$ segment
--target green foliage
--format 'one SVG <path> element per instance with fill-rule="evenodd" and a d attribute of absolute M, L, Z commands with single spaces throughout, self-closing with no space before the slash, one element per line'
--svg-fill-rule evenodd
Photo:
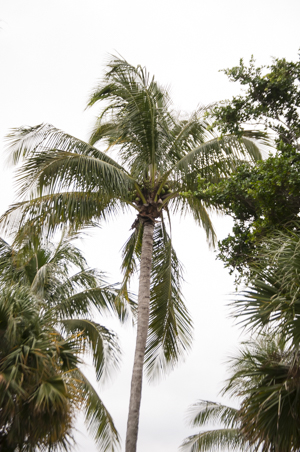
<path fill-rule="evenodd" d="M 188 413 L 189 423 L 192 427 L 202 427 L 208 424 L 216 425 L 216 428 L 199 432 L 186 438 L 180 447 L 181 452 L 200 452 L 219 451 L 225 448 L 231 450 L 251 450 L 249 443 L 245 441 L 240 431 L 240 423 L 237 409 L 209 401 L 201 400 L 191 406 Z"/>
<path fill-rule="evenodd" d="M 298 348 L 300 343 L 300 323 L 299 296 L 300 248 L 300 237 L 299 232 L 294 233 L 289 232 L 278 232 L 270 238 L 261 252 L 260 267 L 257 269 L 255 277 L 250 287 L 242 293 L 243 297 L 237 299 L 233 305 L 235 314 L 246 326 L 259 332 L 265 329 L 276 330 L 282 337 L 286 343 L 293 347 Z"/>
<path fill-rule="evenodd" d="M 244 124 L 251 123 L 251 129 L 254 124 L 261 125 L 275 134 L 276 147 L 284 152 L 288 152 L 292 149 L 298 149 L 298 143 L 300 135 L 300 119 L 299 115 L 300 97 L 299 81 L 300 77 L 300 63 L 289 62 L 284 59 L 274 59 L 272 65 L 268 66 L 255 67 L 255 62 L 252 57 L 248 68 L 241 58 L 239 66 L 224 71 L 231 81 L 238 82 L 246 89 L 245 93 L 235 97 L 214 109 L 215 123 L 223 133 L 230 133 L 242 136 Z"/>
<path fill-rule="evenodd" d="M 243 436 L 251 445 L 256 446 L 264 452 L 280 451 L 287 452 L 297 451 L 300 447 L 299 413 L 300 409 L 300 356 L 297 348 L 290 349 L 281 337 L 273 338 L 268 336 L 253 343 L 248 344 L 232 362 L 232 376 L 224 391 L 229 391 L 234 395 L 240 397 L 242 401 L 238 414 L 240 425 L 240 431 Z"/>
<path fill-rule="evenodd" d="M 70 449 L 72 442 L 72 429 L 74 425 L 75 413 L 82 409 L 86 412 L 87 424 L 101 451 L 114 450 L 118 443 L 118 435 L 110 416 L 95 390 L 91 386 L 80 370 L 83 354 L 90 351 L 93 357 L 97 378 L 102 377 L 118 364 L 119 350 L 115 335 L 99 324 L 92 320 L 96 309 L 101 313 L 105 310 L 112 312 L 115 300 L 118 295 L 117 289 L 106 284 L 100 274 L 94 270 L 88 269 L 81 253 L 71 242 L 70 238 L 63 234 L 58 246 L 54 246 L 48 242 L 42 244 L 36 235 L 31 238 L 18 235 L 12 247 L 1 239 L 0 244 L 0 426 L 0 447 L 4 450 L 20 450 L 24 451 Z M 70 266 L 78 272 L 70 274 Z"/>
<path fill-rule="evenodd" d="M 207 184 L 205 180 L 200 179 L 197 196 L 206 203 L 222 210 L 234 219 L 233 233 L 219 243 L 219 257 L 231 271 L 237 270 L 241 276 L 249 277 L 251 273 L 249 266 L 253 269 L 258 262 L 258 254 L 265 240 L 277 230 L 283 230 L 289 227 L 293 229 L 297 228 L 296 223 L 299 217 L 300 207 L 300 161 L 298 156 L 295 154 L 290 156 L 280 155 L 271 156 L 267 159 L 256 163 L 254 167 L 244 164 L 237 169 L 230 179 L 224 180 L 217 185 Z"/>

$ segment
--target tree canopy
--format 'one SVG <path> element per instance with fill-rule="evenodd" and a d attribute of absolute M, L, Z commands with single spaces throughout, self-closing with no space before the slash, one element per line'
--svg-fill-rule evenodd
<path fill-rule="evenodd" d="M 273 140 L 275 148 L 266 160 L 258 161 L 252 168 L 246 163 L 239 166 L 230 178 L 214 184 L 204 178 L 199 178 L 197 197 L 208 204 L 221 209 L 234 219 L 233 233 L 219 243 L 219 257 L 232 272 L 237 271 L 238 279 L 244 278 L 249 279 L 257 258 L 257 254 L 265 239 L 277 229 L 282 230 L 289 227 L 295 229 L 300 213 L 299 197 L 300 191 L 299 174 L 300 100 L 300 63 L 288 62 L 284 59 L 274 59 L 272 65 L 256 67 L 253 58 L 248 68 L 241 59 L 239 66 L 224 71 L 230 80 L 241 83 L 246 89 L 245 93 L 218 105 L 213 112 L 215 123 L 224 133 L 233 133 L 240 137 L 248 127 L 265 130 Z"/>

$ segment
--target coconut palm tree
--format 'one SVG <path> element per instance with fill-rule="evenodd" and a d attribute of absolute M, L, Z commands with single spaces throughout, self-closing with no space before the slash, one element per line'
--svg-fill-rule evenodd
<path fill-rule="evenodd" d="M 124 272 L 122 295 L 126 297 L 131 276 L 140 267 L 138 302 L 137 334 L 127 429 L 126 452 L 132 452 L 136 450 L 144 361 L 149 377 L 163 373 L 168 367 L 172 368 L 191 344 L 191 320 L 183 301 L 180 286 L 182 278 L 181 269 L 167 228 L 166 219 L 170 222 L 170 213 L 192 214 L 196 222 L 204 228 L 211 244 L 215 243 L 215 233 L 205 203 L 193 196 L 199 174 L 209 182 L 228 176 L 241 158 L 256 159 L 261 157 L 256 145 L 246 137 L 237 140 L 234 136 L 218 137 L 209 127 L 205 109 L 201 108 L 188 117 L 183 117 L 172 110 L 169 95 L 141 66 L 134 67 L 122 59 L 112 56 L 102 82 L 91 95 L 89 107 L 104 100 L 104 108 L 98 119 L 89 144 L 48 125 L 15 129 L 9 137 L 11 158 L 15 163 L 25 159 L 18 173 L 19 194 L 23 199 L 11 207 L 0 221 L 4 229 L 27 227 L 34 223 L 42 224 L 45 232 L 52 233 L 64 223 L 76 230 L 84 225 L 105 220 L 129 209 L 136 212 L 136 218 L 132 226 L 133 231 L 124 247 L 122 268 Z M 117 160 L 108 155 L 109 151 L 117 152 Z"/>
<path fill-rule="evenodd" d="M 0 450 L 25 450 L 31 451 L 37 448 L 50 450 L 62 447 L 68 450 L 72 442 L 72 429 L 76 411 L 84 409 L 88 428 L 102 451 L 115 450 L 119 442 L 119 438 L 111 417 L 96 391 L 80 369 L 83 354 L 89 350 L 92 354 L 96 375 L 98 379 L 117 366 L 119 351 L 115 335 L 104 327 L 93 320 L 95 309 L 99 312 L 115 309 L 114 301 L 118 293 L 116 287 L 106 284 L 101 274 L 87 267 L 81 252 L 71 243 L 71 238 L 64 234 L 56 247 L 47 242 L 42 245 L 38 237 L 18 237 L 12 246 L 0 239 L 0 336 L 1 340 L 0 355 L 0 443 Z M 70 275 L 70 265 L 79 271 Z"/>

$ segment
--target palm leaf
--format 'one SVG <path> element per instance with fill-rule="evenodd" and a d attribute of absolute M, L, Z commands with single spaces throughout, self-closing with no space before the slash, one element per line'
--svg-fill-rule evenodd
<path fill-rule="evenodd" d="M 81 371 L 79 369 L 73 374 L 77 379 L 79 388 L 84 398 L 83 407 L 84 405 L 85 418 L 88 429 L 93 436 L 100 450 L 104 452 L 110 451 L 111 452 L 116 452 L 119 448 L 119 437 L 111 417 L 105 406 L 101 400 L 98 394 L 91 384 Z"/>
<path fill-rule="evenodd" d="M 122 248 L 122 260 L 121 269 L 124 275 L 118 295 L 115 301 L 119 315 L 121 314 L 121 319 L 125 320 L 128 316 L 129 312 L 135 317 L 137 312 L 137 305 L 134 296 L 129 291 L 129 286 L 132 276 L 137 272 L 138 268 L 141 251 L 143 232 L 143 222 L 138 222 L 131 235 Z"/>
<path fill-rule="evenodd" d="M 164 373 L 167 368 L 172 368 L 191 346 L 192 332 L 192 323 L 188 312 L 183 301 L 180 287 L 182 282 L 182 270 L 181 265 L 172 246 L 171 240 L 165 229 L 164 223 L 162 222 L 156 226 L 154 234 L 153 261 L 151 278 L 149 330 L 145 357 L 146 371 L 151 379 Z"/>
<path fill-rule="evenodd" d="M 104 153 L 93 147 L 51 126 L 45 124 L 31 128 L 22 128 L 14 130 L 9 137 L 11 144 L 9 150 L 15 163 L 22 156 L 27 158 L 17 173 L 17 181 L 20 197 L 29 192 L 33 197 L 41 196 L 50 192 L 55 193 L 68 190 L 75 191 L 96 191 L 111 197 L 126 197 L 134 182 L 122 167 Z"/>
<path fill-rule="evenodd" d="M 124 60 L 114 57 L 109 64 L 109 68 L 102 83 L 96 87 L 90 98 L 89 107 L 100 101 L 109 100 L 109 105 L 100 116 L 92 135 L 93 144 L 98 139 L 107 137 L 111 144 L 120 144 L 120 155 L 124 164 L 128 165 L 133 176 L 137 179 L 145 176 L 150 168 L 150 176 L 154 181 L 154 170 L 156 165 L 162 166 L 165 159 L 164 155 L 168 142 L 172 140 L 172 136 L 169 131 L 172 121 L 166 107 L 170 103 L 166 90 L 162 88 L 150 77 L 145 68 L 132 66 Z"/>
<path fill-rule="evenodd" d="M 190 425 L 195 426 L 202 426 L 208 423 L 218 424 L 221 423 L 227 428 L 233 428 L 237 427 L 238 421 L 238 410 L 232 407 L 209 401 L 199 400 L 198 402 L 192 405 L 189 409 L 188 416 Z"/>
<path fill-rule="evenodd" d="M 21 224 L 21 233 L 33 232 L 40 233 L 42 228 L 48 234 L 52 233 L 65 225 L 72 230 L 77 230 L 81 228 L 106 219 L 124 209 L 124 205 L 116 200 L 104 197 L 98 193 L 69 192 L 71 193 L 63 193 L 47 195 L 35 199 L 14 204 L 7 211 L 0 219 L 0 223 L 4 232 L 9 233 L 13 231 L 18 231 Z"/>
<path fill-rule="evenodd" d="M 240 435 L 239 429 L 233 428 L 210 430 L 193 435 L 186 438 L 180 447 L 180 451 L 185 452 L 206 452 L 221 451 L 225 449 L 232 450 L 242 450 L 249 451 L 252 449 L 247 446 Z"/>
<path fill-rule="evenodd" d="M 197 190 L 197 174 L 211 182 L 217 182 L 221 177 L 228 176 L 231 172 L 244 159 L 249 158 L 254 161 L 261 159 L 261 154 L 259 149 L 254 142 L 246 138 L 239 140 L 233 136 L 225 136 L 221 138 L 214 138 L 200 145 L 184 156 L 175 164 L 170 172 L 175 180 L 182 180 L 182 189 L 187 190 Z"/>
<path fill-rule="evenodd" d="M 111 333 L 108 329 L 93 321 L 85 319 L 62 319 L 60 322 L 68 333 L 76 334 L 80 333 L 81 340 L 83 343 L 84 347 L 89 347 L 93 354 L 93 362 L 96 372 L 96 376 L 99 380 L 103 376 L 108 376 L 110 371 L 118 367 L 120 351 L 115 334 Z"/>
<path fill-rule="evenodd" d="M 239 414 L 241 431 L 244 437 L 250 444 L 258 446 L 265 452 L 269 452 L 275 449 L 282 450 L 298 450 L 300 442 L 299 425 L 299 407 L 300 395 L 299 372 L 299 353 L 297 349 L 288 349 L 285 338 L 276 336 L 265 335 L 255 342 L 251 342 L 241 350 L 239 356 L 232 361 L 232 374 L 224 391 L 243 397 Z"/>

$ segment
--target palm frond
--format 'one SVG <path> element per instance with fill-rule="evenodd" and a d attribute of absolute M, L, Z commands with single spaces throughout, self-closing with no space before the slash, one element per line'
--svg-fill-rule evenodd
<path fill-rule="evenodd" d="M 140 259 L 142 243 L 143 231 L 143 223 L 139 222 L 129 238 L 124 245 L 122 251 L 122 260 L 121 269 L 124 274 L 124 280 L 128 283 L 130 282 L 130 278 L 135 274 L 138 268 L 139 259 Z"/>
<path fill-rule="evenodd" d="M 2 230 L 7 233 L 17 232 L 21 226 L 21 233 L 41 233 L 42 228 L 46 234 L 54 233 L 65 225 L 73 231 L 106 219 L 120 211 L 126 208 L 121 202 L 110 198 L 106 198 L 98 193 L 71 192 L 69 193 L 63 193 L 46 195 L 42 197 L 17 203 L 13 205 L 1 216 L 0 221 Z"/>
<path fill-rule="evenodd" d="M 90 98 L 89 107 L 102 100 L 109 100 L 109 105 L 100 116 L 92 135 L 92 142 L 99 138 L 107 138 L 111 144 L 120 144 L 120 155 L 124 164 L 129 166 L 131 174 L 138 180 L 150 171 L 150 177 L 154 178 L 154 169 L 157 164 L 162 167 L 165 157 L 166 143 L 172 141 L 172 136 L 169 131 L 172 120 L 166 108 L 170 101 L 166 89 L 160 87 L 142 66 L 134 67 L 124 60 L 116 57 L 112 57 L 102 83 L 96 87 Z"/>
<path fill-rule="evenodd" d="M 97 392 L 82 372 L 78 369 L 75 374 L 78 381 L 79 388 L 83 395 L 84 399 L 84 403 L 83 403 L 85 418 L 88 429 L 93 436 L 98 446 L 100 451 L 107 452 L 116 452 L 119 448 L 120 439 L 111 417 L 105 406 L 101 400 Z"/>
<path fill-rule="evenodd" d="M 145 359 L 146 370 L 150 378 L 154 378 L 161 375 L 169 368 L 173 368 L 180 358 L 187 352 L 191 345 L 192 337 L 192 322 L 184 303 L 181 291 L 182 275 L 182 267 L 172 246 L 171 239 L 167 233 L 163 221 L 156 226 L 154 234 L 153 259 L 151 279 L 150 300 L 150 312 L 149 329 Z"/>
<path fill-rule="evenodd" d="M 289 349 L 284 337 L 266 335 L 261 337 L 258 341 L 248 343 L 231 362 L 232 376 L 227 382 L 224 392 L 229 392 L 242 398 L 241 407 L 239 413 L 241 432 L 246 440 L 253 445 L 259 445 L 264 452 L 271 452 L 275 448 L 279 450 L 298 450 L 300 442 L 299 421 L 300 384 L 299 379 L 299 353 L 297 349 Z"/>
<path fill-rule="evenodd" d="M 225 449 L 232 450 L 244 450 L 248 452 L 252 450 L 243 440 L 240 434 L 239 429 L 231 428 L 224 428 L 220 429 L 210 430 L 193 435 L 186 438 L 180 447 L 180 452 L 206 452 L 221 451 Z"/>
<path fill-rule="evenodd" d="M 132 187 L 134 182 L 124 169 L 106 154 L 91 146 L 49 125 L 41 125 L 36 127 L 16 129 L 10 136 L 11 144 L 9 148 L 14 160 L 18 160 L 21 154 L 27 158 L 17 173 L 17 180 L 20 196 L 23 196 L 29 192 L 33 197 L 41 196 L 50 192 L 57 192 L 69 190 L 74 191 L 98 191 L 106 195 L 119 197 L 126 196 L 130 187 Z"/>
<path fill-rule="evenodd" d="M 99 379 L 103 376 L 108 376 L 110 372 L 118 367 L 119 363 L 120 350 L 117 341 L 116 335 L 103 326 L 93 321 L 85 319 L 62 319 L 60 322 L 68 333 L 76 334 L 80 333 L 80 337 L 84 347 L 88 347 L 92 351 L 93 357 L 93 362 L 96 372 L 97 379 Z"/>
<path fill-rule="evenodd" d="M 141 251 L 143 232 L 143 223 L 139 222 L 122 248 L 122 260 L 121 269 L 124 275 L 118 294 L 115 300 L 115 305 L 118 313 L 121 320 L 126 320 L 130 312 L 135 318 L 137 311 L 137 304 L 134 295 L 129 290 L 129 286 L 132 276 L 137 272 L 138 268 Z"/>
<path fill-rule="evenodd" d="M 217 403 L 211 401 L 199 400 L 189 408 L 188 414 L 189 422 L 191 426 L 202 426 L 208 423 L 218 424 L 222 423 L 226 428 L 236 428 L 238 423 L 238 409 Z"/>
<path fill-rule="evenodd" d="M 277 332 L 283 334 L 287 342 L 292 341 L 297 347 L 300 341 L 300 311 L 299 294 L 300 246 L 300 237 L 298 233 L 287 231 L 282 231 L 274 234 L 265 241 L 264 245 L 259 254 L 261 264 L 255 268 L 256 273 L 250 288 L 242 292 L 243 297 L 235 301 L 232 305 L 234 308 L 234 315 L 238 316 L 242 319 L 241 323 L 245 325 L 247 323 L 250 328 L 255 328 L 259 330 L 268 327 L 276 326 Z"/>
<path fill-rule="evenodd" d="M 192 195 L 190 196 L 185 196 L 179 195 L 170 200 L 170 210 L 174 213 L 178 213 L 183 217 L 188 214 L 192 215 L 197 225 L 203 228 L 205 232 L 207 241 L 210 247 L 214 248 L 216 244 L 217 237 L 212 221 L 210 217 L 210 213 L 214 210 L 202 200 Z"/>
<path fill-rule="evenodd" d="M 57 289 L 53 297 L 53 303 L 55 310 L 59 315 L 61 317 L 65 317 L 83 314 L 83 313 L 87 315 L 92 316 L 94 312 L 93 307 L 101 314 L 106 313 L 116 313 L 120 315 L 118 307 L 118 301 L 115 300 L 119 297 L 120 289 L 115 285 L 102 285 L 104 286 L 90 288 L 74 293 L 69 296 L 62 297 L 61 295 L 69 295 L 65 292 L 66 287 L 62 286 Z M 60 296 L 55 302 L 56 295 Z"/>
<path fill-rule="evenodd" d="M 197 174 L 211 182 L 215 183 L 219 181 L 221 177 L 228 176 L 241 162 L 241 160 L 249 159 L 255 161 L 261 158 L 261 153 L 257 145 L 252 141 L 246 138 L 242 138 L 239 140 L 233 136 L 224 136 L 221 138 L 213 138 L 209 141 L 203 143 L 184 156 L 175 164 L 170 172 L 173 176 L 174 180 L 178 180 L 182 181 L 182 190 L 197 190 Z"/>

